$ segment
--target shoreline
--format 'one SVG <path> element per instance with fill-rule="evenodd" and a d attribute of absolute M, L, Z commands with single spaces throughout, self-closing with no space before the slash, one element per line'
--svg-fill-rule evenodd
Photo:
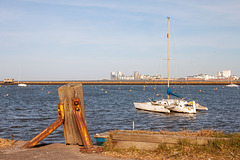
<path fill-rule="evenodd" d="M 167 85 L 167 81 L 163 80 L 155 81 L 127 81 L 129 80 L 121 81 L 102 80 L 86 80 L 82 81 L 81 80 L 77 81 L 22 81 L 20 82 L 29 85 L 63 85 L 71 83 L 78 83 L 84 85 Z M 221 81 L 220 80 L 216 81 L 209 81 L 211 80 L 205 81 L 194 81 L 180 80 L 182 81 L 176 80 L 171 80 L 170 83 L 170 85 L 227 85 L 231 83 L 229 80 Z M 18 85 L 19 82 L 14 82 L 8 83 L 1 81 L 0 80 L 0 85 Z M 234 84 L 240 85 L 240 81 L 233 81 Z"/>
<path fill-rule="evenodd" d="M 20 148 L 27 142 L 20 140 L 13 140 L 0 138 L 0 159 L 9 160 L 22 159 L 26 160 L 43 159 L 53 160 L 58 159 L 71 159 L 106 160 L 110 159 L 115 160 L 120 160 L 147 159 L 151 160 L 164 159 L 187 159 L 191 160 L 204 159 L 239 159 L 240 155 L 239 148 L 239 132 L 226 134 L 222 131 L 207 130 L 203 130 L 196 132 L 189 130 L 184 130 L 176 132 L 171 132 L 167 130 L 162 130 L 159 132 L 155 132 L 143 130 L 129 131 L 114 130 L 109 132 L 112 135 L 107 138 L 107 142 L 103 145 L 103 152 L 98 154 L 96 153 L 84 153 L 80 152 L 80 145 L 68 145 L 61 143 L 41 143 L 31 148 Z M 165 142 L 159 139 L 161 141 L 156 141 L 158 136 L 164 136 L 169 138 Z M 199 141 L 196 143 L 192 143 L 193 138 L 200 138 L 205 139 L 205 142 Z M 176 141 L 176 143 L 167 144 L 168 140 Z M 156 142 L 155 149 L 147 149 L 147 146 L 152 148 Z M 142 136 L 147 138 L 139 138 L 137 136 Z M 138 148 L 140 143 L 142 147 Z M 130 133 L 133 136 L 129 136 Z"/>

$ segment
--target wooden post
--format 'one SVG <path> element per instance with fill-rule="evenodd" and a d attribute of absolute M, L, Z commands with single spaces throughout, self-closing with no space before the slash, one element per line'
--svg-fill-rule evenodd
<path fill-rule="evenodd" d="M 65 144 L 74 144 L 83 145 L 83 143 L 79 132 L 77 126 L 74 116 L 72 104 L 72 100 L 78 98 L 80 99 L 81 108 L 83 120 L 84 120 L 86 126 L 86 118 L 84 106 L 84 100 L 83 93 L 82 84 L 66 84 L 58 89 L 58 91 L 60 102 L 61 103 L 64 105 L 64 110 L 65 118 L 63 126 L 65 142 Z"/>

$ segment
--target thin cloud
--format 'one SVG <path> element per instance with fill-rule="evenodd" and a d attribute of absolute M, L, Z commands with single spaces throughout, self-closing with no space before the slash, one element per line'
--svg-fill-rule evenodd
<path fill-rule="evenodd" d="M 89 73 L 80 70 L 85 74 L 84 78 L 92 76 L 91 72 L 97 67 L 100 74 L 107 74 L 111 71 L 121 70 L 128 73 L 132 70 L 151 74 L 157 73 L 158 69 L 156 69 L 161 58 L 165 58 L 166 48 L 167 16 L 171 16 L 171 54 L 172 58 L 186 56 L 183 70 L 187 73 L 193 73 L 195 68 L 189 67 L 189 63 L 193 58 L 204 63 L 205 69 L 212 67 L 212 69 L 217 71 L 219 67 L 211 65 L 217 53 L 222 55 L 238 53 L 239 48 L 240 26 L 239 11 L 238 9 L 240 4 L 236 1 L 198 1 L 184 0 L 180 1 L 174 0 L 98 0 L 50 0 L 13 0 L 14 5 L 9 1 L 4 2 L 0 7 L 0 52 L 4 54 L 6 61 L 5 65 L 15 58 L 16 63 L 11 70 L 31 60 L 32 68 L 28 73 L 30 76 L 33 70 L 46 70 L 48 74 L 57 73 L 55 68 L 50 66 L 51 62 L 56 65 L 61 62 L 62 66 L 68 66 L 73 58 L 84 60 L 84 65 L 79 66 L 83 68 L 89 68 Z M 47 61 L 49 69 L 43 67 L 44 57 L 48 57 Z M 199 55 L 209 55 L 209 60 L 207 61 Z M 77 78 L 69 73 L 66 79 Z M 226 61 L 232 58 L 227 55 L 223 58 Z M 203 67 L 196 62 L 194 67 L 202 68 Z M 234 59 L 239 59 L 239 55 L 235 55 Z M 25 67 L 25 72 L 31 67 Z M 24 59 L 19 60 L 24 54 Z M 109 67 L 104 66 L 109 63 Z M 97 66 L 101 61 L 101 65 Z M 78 64 L 74 64 L 77 68 Z M 219 59 L 223 57 L 218 56 Z"/>

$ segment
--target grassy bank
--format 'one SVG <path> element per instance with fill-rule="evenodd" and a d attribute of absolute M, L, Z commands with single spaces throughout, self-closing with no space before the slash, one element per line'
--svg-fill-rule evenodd
<path fill-rule="evenodd" d="M 164 131 L 157 132 L 143 131 L 130 131 L 133 132 L 140 132 L 152 134 L 176 135 L 193 136 L 213 137 L 222 138 L 228 138 L 228 140 L 215 139 L 215 140 L 208 141 L 208 143 L 204 145 L 192 144 L 187 140 L 180 140 L 177 144 L 173 146 L 169 146 L 163 143 L 158 145 L 158 148 L 152 151 L 141 150 L 137 149 L 134 146 L 128 149 L 114 149 L 114 142 L 111 133 L 107 141 L 104 145 L 104 150 L 103 154 L 110 156 L 117 157 L 127 158 L 144 159 L 240 159 L 240 133 L 232 133 L 226 134 L 222 131 L 206 130 L 202 130 L 197 132 L 185 130 L 176 132 Z"/>

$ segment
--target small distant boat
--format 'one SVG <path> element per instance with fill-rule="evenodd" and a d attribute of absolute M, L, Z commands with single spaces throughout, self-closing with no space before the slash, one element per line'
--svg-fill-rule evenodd
<path fill-rule="evenodd" d="M 27 85 L 28 84 L 20 83 L 17 85 L 20 87 L 26 87 Z"/>
<path fill-rule="evenodd" d="M 21 87 L 26 87 L 28 85 L 23 83 L 22 84 L 19 80 L 20 80 L 21 73 L 21 69 L 19 75 L 18 80 L 18 86 Z"/>
<path fill-rule="evenodd" d="M 110 132 L 105 132 L 103 133 L 96 133 L 98 134 L 94 135 L 95 140 L 96 139 L 98 145 L 103 145 L 103 143 L 107 141 L 107 139 L 109 136 Z"/>
<path fill-rule="evenodd" d="M 240 87 L 237 85 L 232 83 L 228 85 L 225 86 L 228 87 Z"/>

